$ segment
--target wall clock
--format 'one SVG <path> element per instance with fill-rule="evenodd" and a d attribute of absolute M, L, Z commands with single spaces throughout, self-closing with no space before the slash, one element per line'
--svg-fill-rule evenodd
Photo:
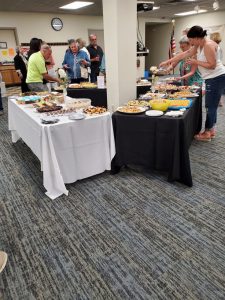
<path fill-rule="evenodd" d="M 63 27 L 63 23 L 61 19 L 59 18 L 53 18 L 51 21 L 51 25 L 54 30 L 56 31 L 60 31 Z"/>

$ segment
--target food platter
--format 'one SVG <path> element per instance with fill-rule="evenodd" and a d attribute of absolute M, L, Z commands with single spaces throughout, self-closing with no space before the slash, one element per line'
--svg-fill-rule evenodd
<path fill-rule="evenodd" d="M 45 105 L 47 106 L 44 106 L 37 108 L 37 111 L 40 113 L 49 112 L 58 111 L 56 110 L 61 110 L 62 108 L 62 106 L 53 105 L 51 106 Z"/>
<path fill-rule="evenodd" d="M 166 96 L 166 94 L 164 93 L 157 93 L 147 92 L 146 94 L 141 97 L 144 101 L 145 97 L 147 100 L 147 97 L 150 98 L 148 97 L 153 98 L 162 98 Z"/>
<path fill-rule="evenodd" d="M 193 93 L 189 91 L 183 91 L 185 90 L 181 91 L 175 93 L 171 95 L 171 97 L 176 98 L 186 98 L 186 97 L 190 98 L 194 98 L 200 96 L 196 93 Z"/>
<path fill-rule="evenodd" d="M 29 104 L 34 103 L 40 100 L 41 98 L 40 96 L 34 95 L 32 96 L 28 96 L 18 97 L 17 99 L 17 103 L 20 104 Z"/>
<path fill-rule="evenodd" d="M 126 114 L 139 114 L 144 112 L 148 109 L 146 107 L 136 106 L 120 106 L 122 107 L 118 107 L 117 110 L 118 112 Z"/>
<path fill-rule="evenodd" d="M 190 99 L 175 99 L 170 101 L 170 106 L 168 108 L 172 110 L 179 110 L 185 108 L 185 109 L 190 108 L 192 104 L 192 100 Z"/>
<path fill-rule="evenodd" d="M 96 107 L 92 106 L 83 110 L 84 113 L 90 115 L 97 115 L 102 114 L 108 111 L 107 110 L 107 109 L 103 107 Z"/>
<path fill-rule="evenodd" d="M 129 101 L 128 101 L 127 105 L 130 106 L 138 106 L 145 107 L 150 105 L 148 101 L 144 100 L 131 100 Z"/>
<path fill-rule="evenodd" d="M 73 84 L 69 84 L 69 86 L 67 87 L 72 88 L 82 88 L 81 84 L 75 83 Z"/>

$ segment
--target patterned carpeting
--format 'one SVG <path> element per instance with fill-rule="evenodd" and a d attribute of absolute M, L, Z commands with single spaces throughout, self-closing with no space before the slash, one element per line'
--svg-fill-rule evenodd
<path fill-rule="evenodd" d="M 173 184 L 168 183 L 162 174 L 149 172 L 139 169 L 127 169 L 115 176 L 106 173 L 68 185 L 69 197 L 63 196 L 53 201 L 45 197 L 39 161 L 21 140 L 13 146 L 7 127 L 7 113 L 0 117 L 1 142 L 0 149 L 0 249 L 7 251 L 9 255 L 9 260 L 5 270 L 0 276 L 0 299 L 10 300 L 57 299 L 67 300 L 80 299 L 116 299 L 154 299 L 167 300 L 171 299 L 210 300 L 225 299 L 225 146 L 224 134 L 225 130 L 224 108 L 219 108 L 218 137 L 210 143 L 193 142 L 190 150 L 194 187 L 189 188 L 177 183 Z M 5 109 L 7 104 L 5 99 L 4 103 Z"/>

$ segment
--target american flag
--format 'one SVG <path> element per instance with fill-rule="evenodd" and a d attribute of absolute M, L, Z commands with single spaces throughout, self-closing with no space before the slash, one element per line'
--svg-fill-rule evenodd
<path fill-rule="evenodd" d="M 169 49 L 169 59 L 173 57 L 176 51 L 176 44 L 174 34 L 174 22 L 173 25 L 171 35 Z"/>

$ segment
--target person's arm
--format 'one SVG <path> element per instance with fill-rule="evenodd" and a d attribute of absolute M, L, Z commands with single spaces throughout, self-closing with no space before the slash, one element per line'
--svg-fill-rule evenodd
<path fill-rule="evenodd" d="M 50 59 L 50 63 L 52 66 L 52 68 L 55 64 L 55 62 L 53 56 L 51 55 Z"/>
<path fill-rule="evenodd" d="M 168 73 L 174 69 L 178 64 L 179 62 L 174 63 L 176 62 L 173 63 L 168 66 L 170 67 L 167 67 L 166 72 Z"/>
<path fill-rule="evenodd" d="M 22 80 L 23 76 L 21 70 L 20 69 L 20 65 L 18 57 L 16 57 L 18 56 L 14 57 L 14 63 L 16 71 L 21 80 Z"/>
<path fill-rule="evenodd" d="M 215 69 L 216 65 L 216 51 L 215 46 L 210 44 L 211 45 L 205 45 L 204 50 L 205 56 L 207 61 L 206 62 L 200 61 L 196 59 L 191 59 L 191 58 L 187 60 L 188 65 L 189 64 L 203 67 L 207 69 Z"/>
<path fill-rule="evenodd" d="M 67 51 L 64 56 L 64 59 L 62 63 L 63 68 L 67 70 L 68 69 L 70 68 L 67 63 L 67 55 L 68 57 L 67 53 Z"/>
<path fill-rule="evenodd" d="M 97 57 L 90 59 L 91 62 L 96 62 L 97 61 L 98 63 L 100 59 L 99 56 L 95 56 Z"/>
<path fill-rule="evenodd" d="M 91 65 L 91 63 L 89 58 L 86 52 L 82 51 L 84 52 L 84 59 L 81 60 L 81 64 L 85 65 L 87 67 Z"/>
<path fill-rule="evenodd" d="M 168 60 L 161 62 L 159 66 L 161 67 L 166 66 L 170 64 L 178 64 L 179 62 L 180 61 L 188 57 L 194 56 L 197 52 L 197 47 L 194 46 L 192 47 L 188 50 L 180 53 L 176 55 L 172 58 Z"/>
<path fill-rule="evenodd" d="M 192 65 L 191 68 L 190 72 L 189 72 L 186 74 L 182 76 L 177 78 L 178 79 L 184 80 L 192 76 L 193 76 L 197 69 L 197 65 Z"/>
<path fill-rule="evenodd" d="M 60 83 L 60 79 L 55 77 L 50 76 L 48 73 L 44 73 L 43 75 L 42 73 L 43 78 L 47 81 L 52 81 Z"/>

